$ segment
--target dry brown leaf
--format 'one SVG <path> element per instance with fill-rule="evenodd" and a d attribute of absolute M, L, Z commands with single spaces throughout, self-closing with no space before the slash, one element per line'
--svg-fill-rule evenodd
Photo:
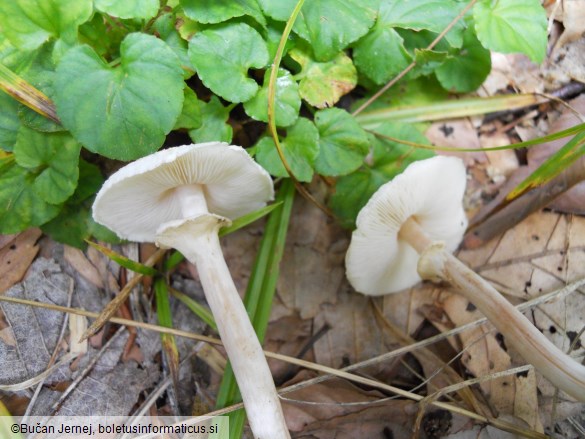
<path fill-rule="evenodd" d="M 335 303 L 337 294 L 343 282 L 345 273 L 343 262 L 348 244 L 348 234 L 340 228 L 320 210 L 312 204 L 303 199 L 298 198 L 293 209 L 293 218 L 290 225 L 278 283 L 278 292 L 283 303 L 293 310 L 298 310 L 302 319 L 312 318 L 318 314 L 322 303 Z"/>
<path fill-rule="evenodd" d="M 510 357 L 500 346 L 489 326 L 481 326 L 460 334 L 459 338 L 464 349 L 462 357 L 462 362 L 469 371 L 476 377 L 482 377 L 506 370 L 511 367 Z M 511 413 L 513 409 L 514 395 L 515 390 L 513 377 L 507 376 L 502 378 L 487 381 L 480 384 L 483 391 L 489 398 L 492 405 L 496 408 L 498 412 Z M 444 311 L 456 326 L 460 326 L 483 317 L 480 313 L 469 307 L 468 301 L 460 295 L 452 295 L 444 301 Z"/>
<path fill-rule="evenodd" d="M 585 30 L 585 9 L 580 1 L 571 0 L 557 2 L 558 8 L 553 7 L 555 9 L 555 19 L 556 19 L 562 22 L 564 30 L 556 44 L 556 48 L 581 38 Z"/>
<path fill-rule="evenodd" d="M 479 137 L 476 129 L 468 119 L 454 120 L 435 122 L 428 128 L 425 134 L 431 143 L 439 146 L 455 148 L 465 148 L 478 149 L 481 147 Z M 482 163 L 486 161 L 486 156 L 484 152 L 479 151 L 475 152 L 449 152 L 444 154 L 457 156 L 463 159 L 468 166 L 475 162 Z"/>
<path fill-rule="evenodd" d="M 349 292 L 349 287 L 340 292 L 337 305 L 327 304 L 322 305 L 322 311 L 315 319 L 315 330 L 327 324 L 331 327 L 329 331 L 315 343 L 315 356 L 317 363 L 337 368 L 342 367 L 344 362 L 349 364 L 375 357 L 389 350 L 389 346 L 385 343 L 383 331 L 379 327 L 367 297 Z"/>
<path fill-rule="evenodd" d="M 474 250 L 466 250 L 460 253 L 460 258 L 472 266 L 485 278 L 491 282 L 514 303 L 526 301 L 555 290 L 570 282 L 585 277 L 585 260 L 583 252 L 585 248 L 585 218 L 568 216 L 547 212 L 537 212 L 499 238 L 492 240 L 487 246 Z M 585 325 L 585 303 L 582 292 L 579 291 L 560 300 L 540 306 L 525 314 L 532 322 L 562 350 L 566 351 L 578 333 Z M 551 395 L 555 389 L 537 374 L 539 389 L 546 395 Z M 585 336 L 581 336 L 580 343 L 575 351 L 576 355 L 584 353 Z M 524 364 L 511 349 L 508 352 L 515 363 Z"/>
<path fill-rule="evenodd" d="M 87 259 L 85 255 L 80 249 L 65 245 L 64 248 L 64 258 L 77 272 L 93 285 L 99 288 L 104 288 L 103 279 L 95 266 Z"/>
<path fill-rule="evenodd" d="M 305 388 L 285 395 L 285 402 L 283 408 L 289 429 L 293 432 L 303 432 L 292 436 L 299 438 L 358 438 L 381 437 L 385 428 L 395 433 L 401 433 L 394 438 L 409 437 L 404 435 L 412 424 L 417 411 L 416 404 L 409 401 L 387 401 L 381 404 L 375 402 L 386 397 L 377 391 L 366 391 L 346 381 L 334 379 Z M 314 376 L 313 372 L 303 371 L 296 376 L 294 380 L 286 385 L 306 380 Z"/>
<path fill-rule="evenodd" d="M 33 228 L 19 234 L 7 236 L 2 241 L 2 245 L 0 248 L 0 295 L 7 290 L 22 279 L 39 250 L 37 242 L 42 233 L 39 229 Z"/>

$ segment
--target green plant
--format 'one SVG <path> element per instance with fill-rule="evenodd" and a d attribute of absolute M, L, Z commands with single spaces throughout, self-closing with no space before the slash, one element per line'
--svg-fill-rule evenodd
<path fill-rule="evenodd" d="M 238 140 L 275 176 L 287 175 L 270 137 L 262 135 L 268 120 L 267 104 L 271 66 L 283 28 L 297 2 L 293 0 L 245 0 L 210 4 L 199 0 L 112 2 L 83 0 L 19 1 L 0 4 L 0 87 L 12 95 L 0 94 L 0 147 L 4 152 L 0 164 L 0 233 L 13 233 L 36 225 L 57 239 L 79 247 L 89 235 L 112 240 L 113 236 L 93 222 L 89 210 L 92 196 L 98 189 L 109 160 L 133 160 L 153 152 L 168 143 L 169 134 L 187 141 Z M 283 49 L 275 85 L 275 122 L 281 136 L 283 153 L 298 181 L 310 181 L 314 174 L 338 178 L 332 207 L 344 224 L 352 225 L 357 211 L 376 188 L 412 161 L 429 155 L 367 133 L 345 105 L 333 109 L 345 95 L 350 106 L 360 94 L 367 96 L 416 61 L 416 66 L 406 75 L 405 84 L 412 89 L 397 102 L 397 93 L 381 98 L 377 108 L 446 98 L 446 91 L 467 92 L 478 87 L 490 70 L 489 50 L 524 52 L 535 61 L 543 60 L 546 43 L 546 19 L 538 0 L 479 0 L 463 18 L 452 23 L 466 3 L 454 0 L 430 0 L 388 1 L 325 0 L 304 4 Z M 425 144 L 416 125 L 396 126 L 384 121 L 374 131 Z M 451 24 L 448 34 L 431 49 L 427 49 L 433 39 Z M 410 84 L 419 83 L 429 90 L 423 92 Z"/>

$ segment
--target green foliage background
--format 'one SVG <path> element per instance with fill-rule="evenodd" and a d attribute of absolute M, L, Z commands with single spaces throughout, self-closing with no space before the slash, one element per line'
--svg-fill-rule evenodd
<path fill-rule="evenodd" d="M 15 74 L 53 100 L 61 125 L 44 118 L 0 92 L 0 233 L 14 233 L 37 225 L 56 239 L 81 247 L 90 235 L 113 240 L 113 236 L 93 222 L 90 213 L 91 199 L 116 161 L 130 161 L 177 142 L 234 141 L 242 144 L 275 177 L 288 175 L 266 130 L 269 70 L 286 22 L 297 2 L 293 0 L 243 0 L 233 1 L 175 0 L 159 2 L 155 0 L 17 0 L 0 3 L 0 67 Z M 420 125 L 382 123 L 367 132 L 350 111 L 415 60 L 417 66 L 406 75 L 402 92 L 386 93 L 375 105 L 389 107 L 445 99 L 449 92 L 475 91 L 490 71 L 490 49 L 504 52 L 521 51 L 537 62 L 543 59 L 546 46 L 546 17 L 538 0 L 479 0 L 431 51 L 426 48 L 456 17 L 468 3 L 455 0 L 320 0 L 305 3 L 292 29 L 277 76 L 275 116 L 284 154 L 295 176 L 300 182 L 309 182 L 317 174 L 331 178 L 335 186 L 330 205 L 341 222 L 351 228 L 357 213 L 374 191 L 410 163 L 431 153 L 386 140 L 383 135 L 425 144 Z"/>

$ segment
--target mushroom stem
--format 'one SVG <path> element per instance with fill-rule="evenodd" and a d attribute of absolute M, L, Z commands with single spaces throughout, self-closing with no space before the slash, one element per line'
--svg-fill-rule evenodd
<path fill-rule="evenodd" d="M 245 308 L 235 286 L 223 256 L 217 233 L 225 219 L 214 215 L 209 214 L 166 227 L 161 227 L 157 239 L 157 243 L 177 249 L 190 261 L 196 265 L 208 304 L 214 316 L 220 336 L 229 358 L 239 387 L 252 431 L 256 439 L 290 439 L 277 392 L 263 350 L 252 326 Z"/>
<path fill-rule="evenodd" d="M 176 187 L 174 191 L 180 203 L 182 218 L 193 218 L 202 214 L 208 213 L 208 209 L 206 199 L 201 185 L 197 184 L 190 184 Z"/>
<path fill-rule="evenodd" d="M 420 254 L 428 247 L 433 243 L 428 237 L 415 218 L 409 217 L 402 225 L 398 234 L 398 238 L 406 241 Z"/>
<path fill-rule="evenodd" d="M 432 243 L 414 220 L 409 219 L 401 229 L 399 235 L 421 254 L 418 266 L 418 272 L 423 279 L 431 280 L 440 279 L 450 283 L 456 290 L 478 308 L 523 358 L 532 365 L 555 386 L 580 401 L 585 401 L 585 367 L 574 359 L 560 350 L 535 327 L 532 323 L 509 302 L 490 284 L 446 250 L 441 243 Z M 424 243 L 431 244 L 424 247 Z"/>

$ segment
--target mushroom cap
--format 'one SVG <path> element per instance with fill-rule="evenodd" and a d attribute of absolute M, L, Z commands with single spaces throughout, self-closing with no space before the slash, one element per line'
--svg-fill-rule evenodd
<path fill-rule="evenodd" d="M 234 219 L 263 207 L 274 195 L 273 183 L 269 174 L 249 156 L 243 148 L 220 142 L 209 142 L 181 146 L 162 150 L 131 163 L 120 169 L 107 180 L 97 195 L 93 207 L 93 216 L 96 222 L 106 226 L 123 238 L 140 242 L 154 242 L 158 227 L 170 221 L 183 219 L 181 204 L 173 189 L 180 186 L 192 184 L 202 185 L 209 212 L 230 219 Z"/>
<path fill-rule="evenodd" d="M 346 257 L 346 274 L 353 287 L 361 293 L 374 296 L 393 293 L 412 286 L 422 280 L 417 271 L 419 256 L 416 250 L 398 236 L 402 224 L 411 217 L 416 220 L 431 241 L 444 241 L 447 250 L 454 251 L 461 241 L 467 225 L 467 220 L 462 204 L 466 183 L 466 170 L 462 161 L 456 157 L 437 156 L 429 159 L 413 162 L 399 175 L 379 188 L 360 212 L 357 218 L 357 228 L 353 233 L 351 241 Z"/>

